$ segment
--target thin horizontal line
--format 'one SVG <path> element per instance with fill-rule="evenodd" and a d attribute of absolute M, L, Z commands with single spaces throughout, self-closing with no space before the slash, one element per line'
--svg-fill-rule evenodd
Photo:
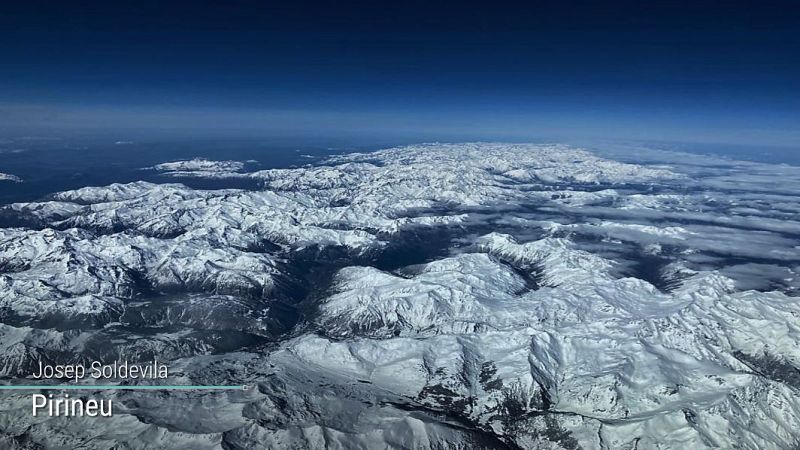
<path fill-rule="evenodd" d="M 0 390 L 247 390 L 248 385 L 0 385 Z"/>

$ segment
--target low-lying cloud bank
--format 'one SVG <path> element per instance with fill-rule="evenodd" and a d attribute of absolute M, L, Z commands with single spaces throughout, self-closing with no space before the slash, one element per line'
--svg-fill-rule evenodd
<path fill-rule="evenodd" d="M 0 181 L 23 182 L 22 181 L 20 177 L 10 174 L 0 172 Z"/>

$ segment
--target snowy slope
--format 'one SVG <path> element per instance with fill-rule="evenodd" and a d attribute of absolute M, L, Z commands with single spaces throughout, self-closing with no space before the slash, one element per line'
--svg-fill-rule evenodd
<path fill-rule="evenodd" d="M 49 201 L 8 205 L 1 213 L 27 226 L 0 229 L 0 344 L 6 382 L 26 376 L 40 359 L 56 362 L 120 358 L 169 360 L 174 383 L 251 384 L 256 388 L 244 392 L 116 393 L 116 416 L 101 423 L 30 417 L 28 396 L 9 395 L 0 415 L 0 446 L 12 448 L 111 448 L 115 441 L 127 448 L 475 448 L 578 449 L 791 448 L 800 439 L 800 275 L 800 199 L 795 195 L 800 169 L 692 158 L 645 165 L 612 161 L 579 149 L 556 145 L 472 143 L 421 145 L 337 156 L 308 167 L 245 172 L 240 162 L 193 160 L 155 166 L 174 177 L 246 178 L 260 182 L 261 190 L 197 190 L 181 184 L 128 183 L 56 193 Z M 776 191 L 768 174 L 778 170 L 788 185 Z"/>

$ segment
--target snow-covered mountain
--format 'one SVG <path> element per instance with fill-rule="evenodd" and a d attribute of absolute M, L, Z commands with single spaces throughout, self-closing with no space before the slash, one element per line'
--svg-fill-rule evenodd
<path fill-rule="evenodd" d="M 584 449 L 793 448 L 800 440 L 800 168 L 661 153 L 648 154 L 647 163 L 620 162 L 578 149 L 557 145 L 474 143 L 421 145 L 336 156 L 307 167 L 244 172 L 241 162 L 194 160 L 155 166 L 173 178 L 251 179 L 262 188 L 201 190 L 179 184 L 129 183 L 60 192 L 45 201 L 7 205 L 0 213 L 0 242 L 0 345 L 5 383 L 27 376 L 39 360 L 63 363 L 97 359 L 168 360 L 174 383 L 254 385 L 255 389 L 231 392 L 116 393 L 116 415 L 97 421 L 30 416 L 28 395 L 7 394 L 0 416 L 0 447 L 17 448 L 329 448 L 465 448 Z"/>

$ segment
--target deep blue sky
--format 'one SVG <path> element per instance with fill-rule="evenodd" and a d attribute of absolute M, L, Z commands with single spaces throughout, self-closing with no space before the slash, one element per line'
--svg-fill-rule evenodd
<path fill-rule="evenodd" d="M 164 0 L 156 2 L 3 2 L 0 6 L 0 130 L 4 135 L 82 131 L 110 131 L 135 135 L 159 129 L 188 134 L 344 133 L 399 136 L 406 140 L 454 139 L 617 138 L 800 145 L 800 2 L 651 1 L 445 2 L 367 2 L 287 3 L 227 1 L 179 3 Z"/>

